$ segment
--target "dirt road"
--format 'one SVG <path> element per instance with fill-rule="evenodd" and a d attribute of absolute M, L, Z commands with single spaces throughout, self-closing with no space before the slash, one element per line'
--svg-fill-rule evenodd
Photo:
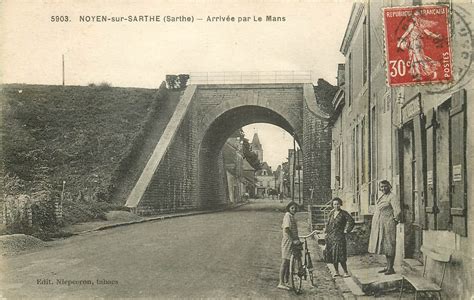
<path fill-rule="evenodd" d="M 279 211 L 284 205 L 277 201 L 259 200 L 236 210 L 139 224 L 116 228 L 52 242 L 49 247 L 36 252 L 1 258 L 0 285 L 0 299 L 31 298 L 115 298 L 119 297 L 134 298 L 140 297 L 157 298 L 292 298 L 297 296 L 292 293 L 276 289 L 280 259 L 281 224 L 283 213 Z M 317 287 L 312 287 L 305 283 L 304 293 L 297 298 L 337 298 L 341 295 L 335 286 L 324 263 L 315 262 Z M 298 214 L 300 231 L 304 234 L 306 225 L 306 213 Z"/>

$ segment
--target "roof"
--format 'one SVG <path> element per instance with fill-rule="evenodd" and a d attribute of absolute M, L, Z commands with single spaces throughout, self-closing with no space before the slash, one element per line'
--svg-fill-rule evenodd
<path fill-rule="evenodd" d="M 262 163 L 262 168 L 256 172 L 256 175 L 259 176 L 263 176 L 262 174 L 264 170 L 266 170 L 268 175 L 266 176 L 273 176 L 273 173 L 271 167 L 265 162 Z"/>
<path fill-rule="evenodd" d="M 237 161 L 236 158 L 236 154 L 237 150 L 230 143 L 226 142 L 223 147 L 222 151 L 224 162 L 225 168 L 233 174 L 235 173 L 235 169 Z"/>
<path fill-rule="evenodd" d="M 250 171 L 248 170 L 255 171 L 255 168 L 251 166 L 249 162 L 245 159 L 243 161 L 243 167 L 242 167 L 244 171 Z"/>
<path fill-rule="evenodd" d="M 252 140 L 251 144 L 252 146 L 252 150 L 262 150 L 262 146 L 259 140 L 258 134 L 256 133 L 255 133 Z"/>
<path fill-rule="evenodd" d="M 364 9 L 364 4 L 360 3 L 354 3 L 352 7 L 351 15 L 347 26 L 346 29 L 342 43 L 340 47 L 340 52 L 344 55 L 346 55 L 350 45 L 359 21 Z"/>

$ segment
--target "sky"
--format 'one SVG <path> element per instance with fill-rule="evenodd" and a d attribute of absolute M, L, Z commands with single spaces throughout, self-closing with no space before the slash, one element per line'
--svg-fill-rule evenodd
<path fill-rule="evenodd" d="M 255 123 L 243 127 L 243 129 L 245 136 L 251 144 L 254 134 L 258 133 L 259 140 L 262 145 L 263 151 L 263 161 L 267 162 L 267 164 L 271 166 L 274 172 L 280 164 L 287 161 L 288 153 L 288 149 L 293 149 L 293 137 L 288 132 L 277 126 L 271 124 L 259 123 Z M 297 150 L 299 147 L 298 143 L 296 143 Z"/>
<path fill-rule="evenodd" d="M 117 87 L 132 87 L 157 88 L 168 74 L 204 72 L 295 71 L 311 71 L 313 82 L 322 77 L 335 85 L 337 65 L 345 60 L 339 51 L 352 6 L 352 1 L 308 0 L 136 0 L 34 0 L 1 0 L 0 8 L 0 81 L 4 83 L 20 83 L 62 85 L 62 56 L 64 55 L 65 85 L 82 85 L 105 82 Z M 250 124 L 251 130 L 257 129 L 267 158 L 276 156 L 277 149 L 271 144 L 283 145 L 288 142 L 282 133 L 275 134 L 275 129 Z M 160 22 L 111 22 L 112 18 L 123 18 L 127 20 L 129 16 L 160 16 Z M 192 18 L 193 22 L 165 22 L 166 16 Z M 82 21 L 97 16 L 106 16 L 107 22 L 90 22 Z M 236 18 L 233 22 L 207 20 L 230 16 Z M 279 17 L 280 21 L 272 22 L 266 21 L 266 16 Z M 279 140 L 267 138 L 268 133 L 269 137 L 282 136 Z M 285 153 L 281 160 L 287 156 L 287 149 L 283 149 Z"/>

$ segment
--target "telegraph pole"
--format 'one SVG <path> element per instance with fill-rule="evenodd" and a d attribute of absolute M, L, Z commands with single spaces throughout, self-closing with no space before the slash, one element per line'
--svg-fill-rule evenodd
<path fill-rule="evenodd" d="M 64 58 L 64 54 L 62 54 L 62 85 L 65 86 L 65 65 Z"/>
<path fill-rule="evenodd" d="M 297 153 L 298 165 L 297 163 L 298 171 L 297 169 L 298 173 L 298 202 L 301 206 L 301 180 L 300 175 L 301 177 L 301 171 L 300 154 L 298 150 Z"/>
<path fill-rule="evenodd" d="M 295 199 L 295 184 L 296 166 L 296 144 L 294 134 L 293 136 L 293 162 L 292 183 L 292 201 L 296 200 Z"/>

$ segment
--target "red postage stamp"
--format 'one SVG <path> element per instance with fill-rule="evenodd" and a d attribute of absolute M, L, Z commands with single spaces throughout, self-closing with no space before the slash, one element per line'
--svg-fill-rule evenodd
<path fill-rule="evenodd" d="M 385 36 L 385 44 L 388 85 L 393 86 L 434 83 L 445 83 L 453 80 L 452 67 L 452 54 L 450 45 L 449 16 L 449 7 L 444 5 L 424 5 L 412 7 L 395 7 L 383 9 Z"/>

